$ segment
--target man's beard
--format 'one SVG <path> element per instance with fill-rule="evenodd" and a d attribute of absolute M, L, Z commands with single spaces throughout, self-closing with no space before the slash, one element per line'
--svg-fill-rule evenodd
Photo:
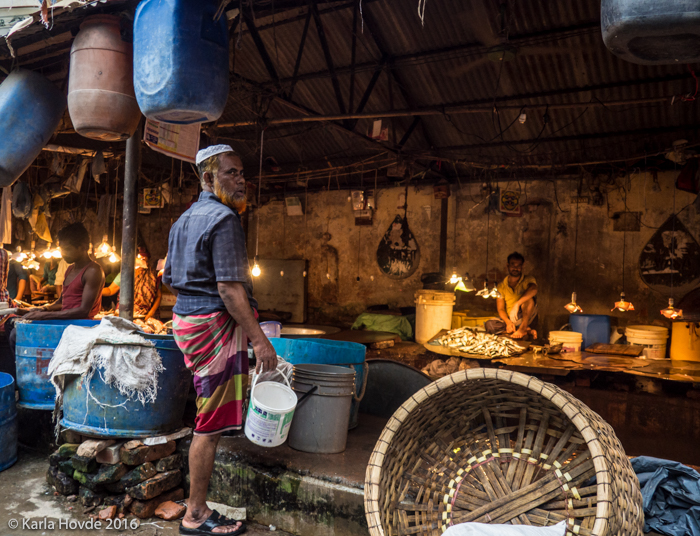
<path fill-rule="evenodd" d="M 245 196 L 238 197 L 234 194 L 230 193 L 223 188 L 219 181 L 215 180 L 214 183 L 214 193 L 221 201 L 225 205 L 235 210 L 241 215 L 246 209 L 247 201 Z"/>

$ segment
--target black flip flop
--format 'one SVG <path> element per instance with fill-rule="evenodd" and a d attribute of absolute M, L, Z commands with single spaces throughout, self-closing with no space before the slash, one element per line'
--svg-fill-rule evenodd
<path fill-rule="evenodd" d="M 212 536 L 237 536 L 245 533 L 247 529 L 246 525 L 243 523 L 237 530 L 224 533 L 212 532 L 216 528 L 226 526 L 236 525 L 238 521 L 227 518 L 213 509 L 212 513 L 206 521 L 196 528 L 190 528 L 184 527 L 181 522 L 179 529 L 179 534 L 189 536 L 197 536 L 201 535 Z"/>

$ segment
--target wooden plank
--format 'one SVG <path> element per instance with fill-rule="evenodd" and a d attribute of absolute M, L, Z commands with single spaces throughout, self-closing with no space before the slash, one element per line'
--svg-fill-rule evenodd
<path fill-rule="evenodd" d="M 621 355 L 632 357 L 637 357 L 641 355 L 644 349 L 642 346 L 630 345 L 617 345 L 600 343 L 596 343 L 585 349 L 584 351 L 598 354 Z"/>

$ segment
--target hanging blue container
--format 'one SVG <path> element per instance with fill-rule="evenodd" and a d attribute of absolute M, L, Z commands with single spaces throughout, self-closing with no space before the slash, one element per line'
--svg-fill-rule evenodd
<path fill-rule="evenodd" d="M 569 317 L 569 322 L 574 332 L 581 333 L 583 338 L 581 350 L 584 350 L 594 344 L 597 343 L 609 344 L 610 340 L 610 317 L 606 315 L 573 314 Z"/>
<path fill-rule="evenodd" d="M 105 384 L 97 370 L 89 382 L 82 378 L 76 377 L 66 383 L 63 400 L 63 418 L 60 426 L 88 435 L 101 437 L 141 438 L 170 433 L 182 428 L 184 412 L 192 376 L 184 363 L 184 357 L 171 335 L 153 335 L 142 333 L 142 337 L 155 342 L 155 347 L 161 357 L 165 370 L 158 374 L 158 390 L 155 402 L 143 405 L 137 400 L 129 400 L 119 392 L 118 388 Z"/>
<path fill-rule="evenodd" d="M 28 70 L 15 70 L 0 85 L 0 187 L 9 186 L 28 168 L 47 143 L 58 126 L 67 106 L 66 96 L 44 76 Z"/>
<path fill-rule="evenodd" d="M 355 371 L 355 392 L 351 407 L 349 429 L 355 428 L 358 424 L 359 405 L 364 395 L 367 379 L 367 372 L 368 368 L 365 359 L 366 349 L 364 345 L 356 343 L 321 339 L 294 339 L 274 338 L 269 340 L 279 356 L 292 364 L 323 364 L 353 367 Z"/>
<path fill-rule="evenodd" d="M 66 327 L 74 325 L 91 327 L 97 325 L 100 321 L 88 320 L 47 320 L 28 323 L 16 323 L 16 346 L 15 350 L 17 387 L 19 392 L 18 407 L 39 410 L 53 410 L 56 391 L 48 375 L 48 368 L 55 349 L 58 345 Z"/>
<path fill-rule="evenodd" d="M 17 414 L 15 403 L 15 384 L 14 380 L 10 374 L 0 373 L 0 472 L 13 465 L 17 460 L 18 431 Z"/>
<path fill-rule="evenodd" d="M 215 22 L 214 17 L 219 3 L 215 0 L 144 0 L 137 6 L 134 23 L 134 85 L 136 97 L 141 110 L 148 118 L 169 123 L 186 124 L 214 121 L 220 117 L 226 104 L 229 89 L 228 36 L 226 17 L 222 16 Z"/>

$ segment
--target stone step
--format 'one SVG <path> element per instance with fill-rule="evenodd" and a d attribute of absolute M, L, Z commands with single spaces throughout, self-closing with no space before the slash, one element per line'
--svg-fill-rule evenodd
<path fill-rule="evenodd" d="M 367 415 L 360 415 L 360 426 L 349 432 L 346 451 L 337 455 L 305 453 L 293 450 L 287 444 L 271 449 L 255 446 L 242 435 L 222 438 L 219 444 L 208 500 L 236 507 L 246 507 L 248 521 L 265 525 L 275 525 L 277 529 L 298 535 L 331 536 L 369 536 L 364 510 L 364 476 L 371 452 L 387 420 Z M 186 464 L 189 441 L 183 441 L 179 449 Z"/>

